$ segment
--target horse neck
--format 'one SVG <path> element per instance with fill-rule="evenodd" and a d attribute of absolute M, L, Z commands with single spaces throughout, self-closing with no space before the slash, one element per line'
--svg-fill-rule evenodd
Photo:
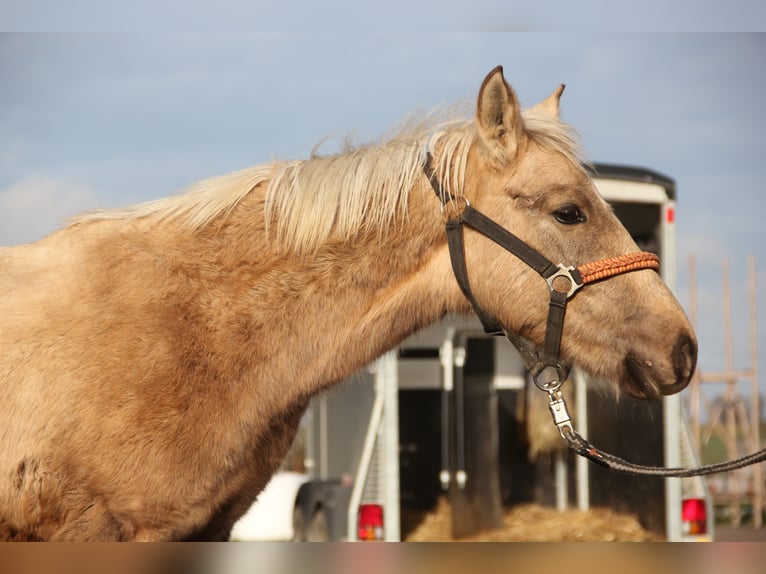
<path fill-rule="evenodd" d="M 451 311 L 465 310 L 465 305 L 452 276 L 443 228 L 435 198 L 421 190 L 413 190 L 407 215 L 390 229 L 369 231 L 347 241 L 331 241 L 314 252 L 302 254 L 287 253 L 266 239 L 262 229 L 253 229 L 253 205 L 244 205 L 233 214 L 224 234 L 214 233 L 207 238 L 212 253 L 220 253 L 222 241 L 230 243 L 219 265 L 227 279 L 217 283 L 217 306 L 224 307 L 238 327 L 220 330 L 227 335 L 219 342 L 221 349 L 241 354 L 236 362 L 246 363 L 256 377 L 291 381 L 301 393 L 309 394 L 349 375 L 401 341 L 415 331 Z"/>

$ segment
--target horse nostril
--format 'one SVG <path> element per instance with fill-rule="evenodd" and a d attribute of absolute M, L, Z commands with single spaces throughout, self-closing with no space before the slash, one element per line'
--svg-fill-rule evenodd
<path fill-rule="evenodd" d="M 697 358 L 697 345 L 695 340 L 688 335 L 684 334 L 679 337 L 673 349 L 673 359 L 674 373 L 676 377 L 676 385 L 682 388 L 688 385 L 695 370 Z"/>

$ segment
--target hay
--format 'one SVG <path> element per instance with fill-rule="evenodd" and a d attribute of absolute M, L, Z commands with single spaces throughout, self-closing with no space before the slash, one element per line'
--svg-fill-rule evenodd
<path fill-rule="evenodd" d="M 511 508 L 505 511 L 502 528 L 485 532 L 458 540 L 466 542 L 532 541 L 536 542 L 581 541 L 658 541 L 663 539 L 656 534 L 644 530 L 634 516 L 618 513 L 608 509 L 593 509 L 588 511 L 568 510 L 562 512 L 535 504 L 523 504 Z M 451 513 L 447 499 L 441 498 L 435 510 L 425 516 L 418 526 L 406 537 L 407 542 L 423 542 L 454 541 L 451 534 Z"/>

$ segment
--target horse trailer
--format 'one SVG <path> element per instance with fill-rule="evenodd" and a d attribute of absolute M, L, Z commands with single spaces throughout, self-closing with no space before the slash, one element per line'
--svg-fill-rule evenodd
<path fill-rule="evenodd" d="M 440 495 L 449 497 L 454 535 L 459 538 L 500 524 L 502 507 L 529 500 L 560 508 L 606 507 L 635 515 L 644 528 L 671 540 L 712 540 L 712 507 L 705 481 L 699 477 L 686 479 L 624 476 L 596 466 L 566 451 L 549 416 L 546 425 L 558 441 L 547 456 L 530 457 L 530 425 L 530 394 L 530 379 L 516 350 L 505 339 L 485 336 L 476 317 L 450 317 L 418 333 L 337 388 L 314 398 L 304 419 L 306 476 L 282 501 L 283 510 L 293 516 L 293 540 L 403 540 L 407 533 L 406 515 L 434 507 Z M 567 383 L 575 396 L 574 426 L 579 432 L 602 449 L 642 465 L 689 466 L 699 464 L 679 395 L 666 396 L 657 402 L 610 396 L 576 369 Z M 660 255 L 662 278 L 675 291 L 676 287 L 675 181 L 652 170 L 598 163 L 593 168 L 594 183 L 642 250 Z M 249 538 L 243 529 L 238 536 Z"/>

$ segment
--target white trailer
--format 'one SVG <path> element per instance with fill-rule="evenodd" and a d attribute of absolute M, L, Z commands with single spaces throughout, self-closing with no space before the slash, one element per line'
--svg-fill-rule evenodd
<path fill-rule="evenodd" d="M 307 480 L 300 488 L 296 499 L 283 502 L 293 511 L 295 540 L 401 540 L 400 507 L 429 505 L 441 491 L 449 495 L 454 507 L 463 509 L 459 523 L 470 530 L 484 528 L 500 520 L 494 509 L 513 497 L 533 492 L 540 476 L 528 462 L 514 461 L 521 446 L 508 435 L 518 434 L 519 422 L 510 413 L 529 380 L 516 350 L 503 339 L 485 337 L 476 317 L 450 317 L 414 336 L 337 389 L 314 399 L 305 419 Z M 622 478 L 571 455 L 558 461 L 549 483 L 557 507 L 568 507 L 571 491 L 578 507 L 615 506 L 617 510 L 637 513 L 651 530 L 661 531 L 669 541 L 711 539 L 712 523 L 701 529 L 700 505 L 712 519 L 711 500 L 703 479 Z M 585 378 L 577 373 L 572 378 L 577 388 L 576 429 L 600 447 L 640 463 L 680 466 L 698 465 L 679 395 L 666 397 L 649 407 L 636 407 L 628 400 L 599 405 L 605 397 L 588 393 Z M 597 187 L 642 249 L 660 254 L 662 275 L 672 290 L 676 288 L 675 181 L 654 171 L 632 167 L 598 164 L 593 175 Z M 613 442 L 623 431 L 630 437 Z M 631 507 L 630 492 L 638 498 Z M 697 514 L 690 517 L 688 508 L 696 509 Z"/>

